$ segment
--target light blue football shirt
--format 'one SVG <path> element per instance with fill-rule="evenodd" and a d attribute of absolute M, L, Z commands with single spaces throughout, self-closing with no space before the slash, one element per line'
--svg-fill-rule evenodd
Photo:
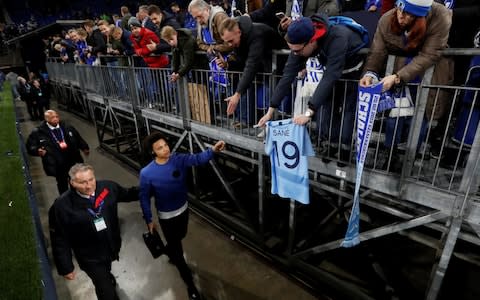
<path fill-rule="evenodd" d="M 267 130 L 265 150 L 270 157 L 272 178 L 271 189 L 271 194 L 277 194 L 282 197 L 294 199 L 304 204 L 309 204 L 309 192 L 308 161 L 307 156 L 314 156 L 314 151 L 308 133 L 305 126 L 298 125 L 293 123 L 292 119 L 285 119 L 287 120 L 271 121 L 267 122 Z"/>

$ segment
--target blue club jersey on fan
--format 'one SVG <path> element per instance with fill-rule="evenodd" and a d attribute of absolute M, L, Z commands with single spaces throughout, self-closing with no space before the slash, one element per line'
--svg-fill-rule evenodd
<path fill-rule="evenodd" d="M 294 124 L 291 119 L 267 122 L 267 130 L 265 150 L 270 157 L 272 178 L 271 189 L 271 194 L 277 194 L 282 197 L 296 200 L 304 204 L 309 204 L 309 198 L 308 156 L 314 156 L 314 151 L 310 139 L 305 126 Z"/>

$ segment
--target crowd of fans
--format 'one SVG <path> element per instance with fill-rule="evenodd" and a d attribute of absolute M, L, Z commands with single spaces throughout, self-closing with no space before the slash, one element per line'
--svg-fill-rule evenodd
<path fill-rule="evenodd" d="M 291 93 L 291 89 L 301 75 L 308 79 L 310 75 L 322 73 L 323 77 L 314 84 L 305 107 L 293 117 L 295 124 L 304 125 L 311 121 L 317 122 L 318 136 L 330 140 L 339 160 L 348 161 L 353 154 L 352 137 L 357 106 L 357 86 L 344 86 L 343 92 L 332 94 L 340 77 L 359 81 L 359 86 L 368 87 L 379 81 L 383 84 L 383 92 L 397 93 L 397 89 L 405 92 L 408 84 L 414 88 L 429 67 L 437 66 L 431 83 L 450 86 L 454 74 L 452 60 L 441 55 L 441 50 L 447 48 L 449 32 L 457 32 L 459 24 L 466 19 L 478 21 L 480 6 L 476 1 L 456 1 L 408 0 L 388 1 L 384 0 L 348 1 L 311 0 L 302 5 L 302 0 L 271 0 L 255 9 L 247 8 L 256 1 L 208 3 L 203 0 L 191 0 L 185 8 L 176 3 L 141 5 L 132 10 L 127 6 L 120 7 L 118 13 L 85 20 L 77 27 L 44 39 L 48 56 L 64 63 L 116 66 L 126 64 L 120 57 L 131 56 L 134 66 L 150 68 L 171 68 L 170 81 L 175 82 L 188 75 L 191 70 L 200 68 L 215 71 L 237 71 L 241 75 L 231 83 L 228 77 L 213 77 L 209 79 L 232 87 L 231 94 L 226 95 L 226 115 L 236 115 L 236 121 L 248 127 L 254 125 L 263 126 L 275 116 L 274 112 Z M 445 126 L 448 122 L 451 96 L 443 91 L 437 94 L 430 93 L 419 139 L 438 150 L 445 145 Z M 31 73 L 27 79 L 11 74 L 5 76 L 11 81 L 14 98 L 25 100 L 31 120 L 40 119 L 49 107 L 49 94 L 45 78 Z M 271 97 L 266 114 L 259 119 L 253 113 L 256 109 L 251 93 L 257 93 L 253 86 L 259 74 L 272 71 L 272 50 L 284 48 L 290 50 L 279 80 Z M 386 117 L 384 148 L 395 155 L 409 128 L 414 108 L 402 111 L 394 100 Z M 361 11 L 368 17 L 377 18 L 382 14 L 372 43 L 368 46 L 361 34 L 346 25 L 330 24 L 329 17 L 351 11 Z M 199 294 L 192 282 L 191 275 L 177 264 L 188 289 L 190 299 L 200 299 Z M 465 112 L 479 116 L 476 94 L 459 104 Z M 472 22 L 474 29 L 461 32 L 462 40 L 475 41 L 475 47 L 480 46 L 480 33 L 475 36 L 479 23 Z M 393 74 L 387 75 L 382 74 L 388 53 L 401 56 L 395 63 Z M 194 59 L 196 49 L 206 51 L 205 62 Z M 474 125 L 463 124 L 459 136 L 471 128 L 475 132 L 480 116 Z M 367 59 L 359 53 L 360 48 L 371 46 Z M 321 110 L 330 109 L 329 118 L 320 119 Z M 479 72 L 470 84 L 478 86 Z M 0 32 L 5 35 L 6 27 L 0 27 Z M 423 135 L 432 132 L 429 140 Z M 187 78 L 195 83 L 194 75 Z M 450 38 L 454 43 L 459 37 Z M 325 131 L 325 125 L 333 127 Z M 394 161 L 402 162 L 397 156 Z"/>
<path fill-rule="evenodd" d="M 237 71 L 243 74 L 233 82 L 228 82 L 228 78 L 210 78 L 224 84 L 231 84 L 233 93 L 225 96 L 228 105 L 226 111 L 227 115 L 235 114 L 237 123 L 243 124 L 247 127 L 255 124 L 260 120 L 251 112 L 255 111 L 254 102 L 246 100 L 255 98 L 252 83 L 258 79 L 257 73 L 271 72 L 271 54 L 274 49 L 290 49 L 293 57 L 303 56 L 304 50 L 300 50 L 288 41 L 288 31 L 292 23 L 301 16 L 312 16 L 321 13 L 324 17 L 313 19 L 315 24 L 322 23 L 325 17 L 356 12 L 363 18 L 378 20 L 379 16 L 396 7 L 394 1 L 369 0 L 365 1 L 339 1 L 321 0 L 304 2 L 300 0 L 285 1 L 273 0 L 263 3 L 256 1 L 230 1 L 206 2 L 202 0 L 191 0 L 185 8 L 174 2 L 168 3 L 162 2 L 158 5 L 140 5 L 131 10 L 129 6 L 121 6 L 116 13 L 109 15 L 103 14 L 95 18 L 86 20 L 79 26 L 45 39 L 46 50 L 49 57 L 54 57 L 65 63 L 118 66 L 127 64 L 123 57 L 127 56 L 134 57 L 128 63 L 138 67 L 162 68 L 171 67 L 171 82 L 188 75 L 192 68 L 210 69 L 214 71 Z M 480 4 L 470 0 L 444 1 L 437 0 L 448 14 L 446 26 L 455 34 L 450 36 L 449 42 L 452 47 L 465 46 L 465 40 L 472 41 L 478 26 L 474 24 L 480 15 Z M 333 76 L 331 70 L 348 66 L 349 57 L 340 57 L 339 53 L 325 56 L 328 49 L 319 54 L 321 62 L 314 62 L 325 69 L 323 81 L 319 85 L 327 89 L 312 96 L 321 103 L 310 106 L 312 113 L 326 105 L 316 97 L 321 93 L 326 100 L 335 83 L 339 78 L 341 69 Z M 206 59 L 202 61 L 192 58 L 196 50 L 206 51 Z M 405 3 L 412 3 L 421 7 L 424 2 L 430 8 L 432 0 L 410 0 Z M 358 80 L 365 71 L 362 67 L 350 74 L 351 79 Z M 348 148 L 351 133 L 343 135 L 342 147 Z M 353 104 L 348 115 L 344 112 L 343 118 L 353 120 L 355 108 Z M 467 20 L 474 20 L 469 27 L 461 31 L 457 28 Z M 328 65 L 333 59 L 343 61 L 334 68 Z M 353 121 L 343 126 L 343 130 L 352 131 Z M 277 96 L 273 94 L 274 103 L 284 99 L 285 95 Z M 444 75 L 453 77 L 453 68 L 448 68 Z M 301 41 L 304 49 L 310 41 Z M 434 51 L 446 48 L 446 43 Z M 456 83 L 463 83 L 465 79 L 461 79 Z M 357 64 L 357 58 L 350 58 Z M 354 90 L 346 92 L 354 95 Z M 291 81 L 284 85 L 290 87 Z M 400 10 L 409 9 L 401 6 Z M 267 116 L 272 117 L 270 111 Z"/>

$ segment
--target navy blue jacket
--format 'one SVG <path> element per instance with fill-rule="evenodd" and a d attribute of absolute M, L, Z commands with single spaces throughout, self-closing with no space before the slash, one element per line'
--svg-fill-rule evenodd
<path fill-rule="evenodd" d="M 123 29 L 122 31 L 121 42 L 124 48 L 124 55 L 130 56 L 135 54 L 135 53 L 131 39 L 130 40 L 131 33 L 130 31 Z"/>
<path fill-rule="evenodd" d="M 362 37 L 357 33 L 343 25 L 338 25 L 334 26 L 329 26 L 325 35 L 317 41 L 318 47 L 311 57 L 316 56 L 326 69 L 322 78 L 315 91 L 309 104 L 310 109 L 316 110 L 327 102 L 330 96 L 335 83 L 341 76 L 344 69 L 348 69 L 358 65 L 362 58 L 353 51 L 363 44 Z M 285 66 L 283 75 L 276 87 L 272 96 L 270 106 L 274 108 L 278 108 L 283 98 L 291 92 L 291 85 L 298 73 L 305 68 L 308 57 L 304 57 L 296 55 L 291 52 L 288 58 Z M 315 22 L 320 22 L 324 24 L 328 24 L 328 17 L 325 15 L 316 14 L 310 18 Z"/>

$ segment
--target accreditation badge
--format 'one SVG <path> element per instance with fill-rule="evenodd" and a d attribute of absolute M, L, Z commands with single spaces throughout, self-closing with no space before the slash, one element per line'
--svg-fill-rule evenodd
<path fill-rule="evenodd" d="M 97 231 L 98 232 L 99 232 L 106 229 L 107 227 L 105 221 L 103 217 L 99 217 L 94 219 L 94 224 Z"/>
<path fill-rule="evenodd" d="M 64 150 L 67 149 L 68 146 L 65 141 L 61 141 L 63 142 L 59 142 L 59 144 L 60 148 Z"/>

